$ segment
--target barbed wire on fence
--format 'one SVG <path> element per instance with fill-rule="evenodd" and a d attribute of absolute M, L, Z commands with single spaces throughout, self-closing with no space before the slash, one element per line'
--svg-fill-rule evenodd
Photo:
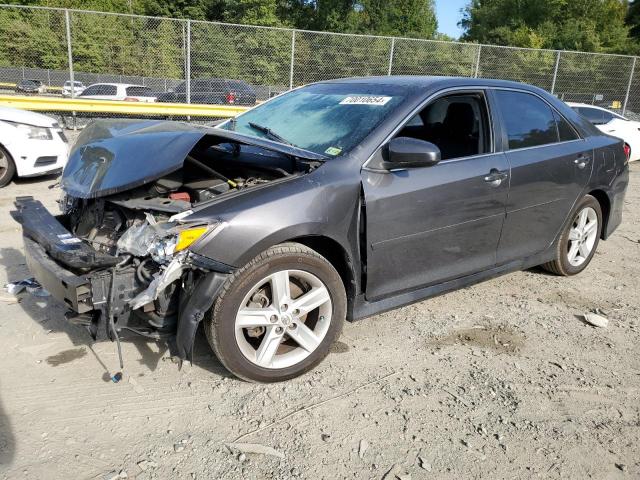
<path fill-rule="evenodd" d="M 52 94 L 57 94 L 66 81 L 73 79 L 86 85 L 105 82 L 139 84 L 161 93 L 177 90 L 184 92 L 177 100 L 190 103 L 195 91 L 209 79 L 242 80 L 252 87 L 259 101 L 303 84 L 334 78 L 376 75 L 444 75 L 506 79 L 530 83 L 550 91 L 563 100 L 602 104 L 623 111 L 640 112 L 640 76 L 636 67 L 637 57 L 598 53 L 532 49 L 435 40 L 324 32 L 78 10 L 30 6 L 0 5 L 0 89 L 11 90 L 23 79 L 40 80 Z"/>

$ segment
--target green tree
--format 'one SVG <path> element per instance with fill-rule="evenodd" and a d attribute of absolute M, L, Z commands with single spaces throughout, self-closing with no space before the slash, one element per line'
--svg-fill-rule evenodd
<path fill-rule="evenodd" d="M 478 42 L 512 46 L 618 53 L 629 51 L 629 29 L 624 21 L 627 8 L 626 2 L 618 0 L 472 0 L 466 9 L 461 24 L 465 31 L 464 39 Z"/>

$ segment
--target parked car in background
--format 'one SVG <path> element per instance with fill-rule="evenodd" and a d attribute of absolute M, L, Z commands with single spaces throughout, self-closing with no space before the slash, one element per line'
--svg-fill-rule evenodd
<path fill-rule="evenodd" d="M 0 107 L 0 187 L 6 186 L 15 176 L 24 177 L 51 174 L 61 171 L 67 161 L 68 153 L 67 139 L 62 129 L 54 118 L 37 113 L 6 107 Z"/>
<path fill-rule="evenodd" d="M 623 116 L 605 108 L 587 104 L 567 102 L 570 107 L 587 119 L 601 131 L 624 140 L 630 161 L 640 160 L 640 122 L 630 120 Z"/>
<path fill-rule="evenodd" d="M 75 97 L 79 95 L 87 88 L 82 82 L 78 81 L 73 81 L 73 93 Z M 72 89 L 72 82 L 69 80 L 64 83 L 62 90 L 62 97 L 71 97 Z"/>
<path fill-rule="evenodd" d="M 209 79 L 194 79 L 190 81 L 190 102 L 196 104 L 228 104 L 248 106 L 252 106 L 256 104 L 257 95 L 253 87 L 241 80 L 236 80 L 215 78 Z M 187 99 L 186 90 L 186 81 L 177 86 L 175 90 L 158 95 L 158 102 L 181 103 L 186 103 Z"/>
<path fill-rule="evenodd" d="M 46 93 L 46 87 L 42 81 L 34 79 L 24 79 L 17 83 L 15 89 L 16 93 Z"/>
<path fill-rule="evenodd" d="M 550 93 L 529 85 L 489 79 L 389 76 L 373 78 L 342 79 L 309 85 L 278 96 L 214 128 L 167 121 L 112 120 L 93 123 L 80 134 L 61 179 L 63 215 L 55 217 L 32 197 L 18 197 L 13 217 L 23 225 L 26 263 L 42 286 L 70 310 L 69 320 L 118 341 L 118 332 L 131 331 L 153 338 L 171 335 L 172 355 L 192 360 L 195 335 L 202 319 L 209 343 L 222 364 L 238 377 L 259 382 L 285 381 L 309 371 L 327 355 L 345 320 L 357 320 L 506 273 L 539 265 L 558 275 L 576 275 L 590 264 L 600 240 L 606 240 L 620 224 L 629 174 L 622 141 L 604 134 Z M 411 330 L 411 325 L 394 324 L 392 328 Z"/>
<path fill-rule="evenodd" d="M 132 101 L 141 102 L 155 102 L 157 97 L 149 87 L 138 85 L 114 83 L 100 83 L 93 84 L 85 88 L 78 98 L 100 100 Z"/>

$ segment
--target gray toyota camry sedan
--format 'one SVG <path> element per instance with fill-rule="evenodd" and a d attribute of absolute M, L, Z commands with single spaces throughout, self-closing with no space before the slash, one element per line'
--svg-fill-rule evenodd
<path fill-rule="evenodd" d="M 459 78 L 390 76 L 327 81 L 302 87 L 275 98 L 213 128 L 166 121 L 99 120 L 84 130 L 75 145 L 61 179 L 61 214 L 50 213 L 34 197 L 17 197 L 14 218 L 23 225 L 26 260 L 35 278 L 59 301 L 69 307 L 68 321 L 87 327 L 94 339 L 100 330 L 117 343 L 124 330 L 169 342 L 174 356 L 191 360 L 196 332 L 201 321 L 212 349 L 225 367 L 242 379 L 260 382 L 286 381 L 311 369 L 326 356 L 346 320 L 357 320 L 506 273 L 539 265 L 558 275 L 575 275 L 588 267 L 600 240 L 606 240 L 621 222 L 623 201 L 628 182 L 628 164 L 622 140 L 605 135 L 559 100 L 537 87 L 505 81 Z"/>

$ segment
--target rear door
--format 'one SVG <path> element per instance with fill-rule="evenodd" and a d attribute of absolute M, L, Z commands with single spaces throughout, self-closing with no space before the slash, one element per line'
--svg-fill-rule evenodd
<path fill-rule="evenodd" d="M 588 141 L 581 138 L 569 122 L 540 96 L 524 91 L 496 89 L 492 95 L 496 110 L 501 114 L 503 130 L 503 145 L 510 165 L 511 175 L 510 191 L 506 207 L 506 217 L 498 251 L 498 264 L 520 259 L 542 252 L 552 244 L 573 206 L 588 183 L 593 165 L 593 151 Z"/>
<path fill-rule="evenodd" d="M 362 171 L 366 210 L 367 263 L 367 299 L 375 299 L 453 279 L 495 266 L 497 247 L 504 219 L 509 180 L 509 168 L 504 154 L 495 150 L 488 106 L 483 91 L 452 94 L 436 99 L 406 124 L 396 136 L 417 138 L 435 143 L 442 152 L 442 162 L 430 167 L 383 171 L 366 168 Z M 375 164 L 384 153 L 384 146 L 367 165 Z"/>

